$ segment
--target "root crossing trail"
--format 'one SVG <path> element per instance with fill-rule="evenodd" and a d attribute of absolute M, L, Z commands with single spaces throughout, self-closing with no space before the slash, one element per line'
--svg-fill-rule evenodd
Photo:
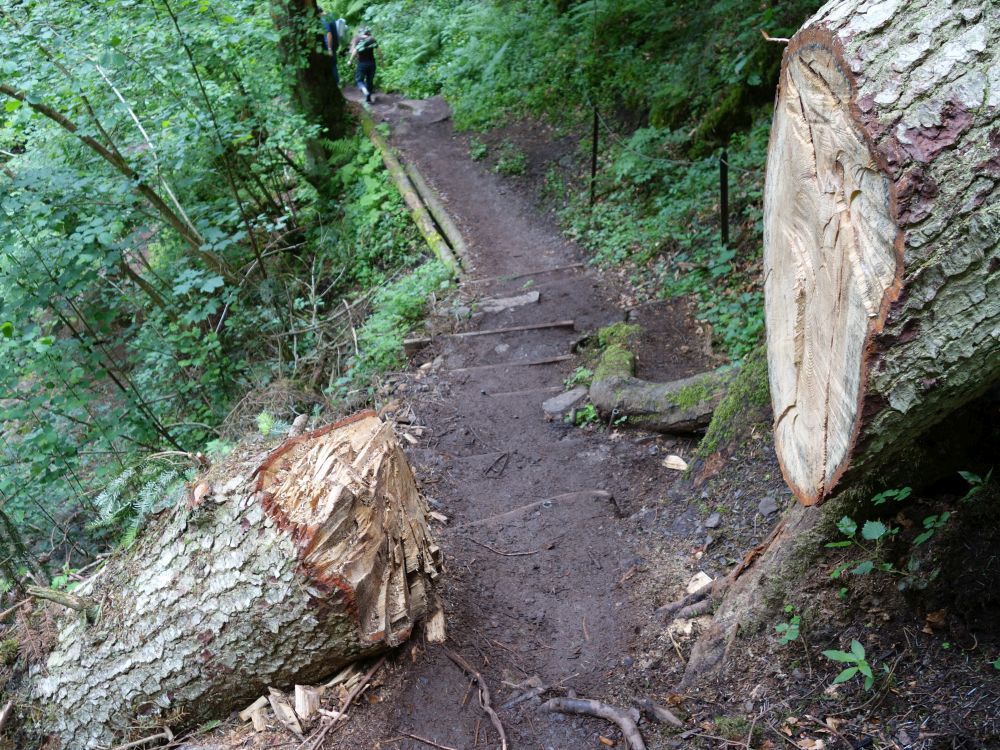
<path fill-rule="evenodd" d="M 450 648 L 478 670 L 489 685 L 511 748 L 600 748 L 599 734 L 625 744 L 616 728 L 601 720 L 539 712 L 537 698 L 506 709 L 500 706 L 522 691 L 508 686 L 537 676 L 543 683 L 629 708 L 621 677 L 631 666 L 629 644 L 637 623 L 652 617 L 652 602 L 630 602 L 627 573 L 637 565 L 636 523 L 627 518 L 642 507 L 656 507 L 670 478 L 638 433 L 587 432 L 544 417 L 542 402 L 563 391 L 563 381 L 574 366 L 572 344 L 585 333 L 626 318 L 613 291 L 583 265 L 580 250 L 565 239 L 514 178 L 503 178 L 469 159 L 465 138 L 454 134 L 446 105 L 439 100 L 412 102 L 381 95 L 373 115 L 391 124 L 393 144 L 436 190 L 465 236 L 471 255 L 460 296 L 472 315 L 456 324 L 456 332 L 525 327 L 510 333 L 438 338 L 417 357 L 428 366 L 401 381 L 395 397 L 410 406 L 421 429 L 417 444 L 407 449 L 423 492 L 450 523 L 435 529 L 447 557 L 444 589 Z M 381 704 L 367 709 L 357 728 L 328 746 L 426 748 L 410 734 L 453 748 L 500 748 L 498 735 L 478 705 L 468 676 L 439 647 L 413 650 L 413 662 L 387 683 Z M 487 301 L 537 293 L 539 299 L 520 305 L 489 305 Z M 703 362 L 676 360 L 676 377 L 700 370 Z M 678 341 L 664 341 L 666 348 L 692 342 L 695 334 L 678 324 Z M 572 320 L 573 326 L 539 326 Z"/>

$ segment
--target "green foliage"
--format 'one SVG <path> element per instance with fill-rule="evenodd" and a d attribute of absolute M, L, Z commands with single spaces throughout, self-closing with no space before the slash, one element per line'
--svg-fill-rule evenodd
<path fill-rule="evenodd" d="M 600 417 L 597 409 L 594 404 L 588 403 L 583 406 L 570 412 L 566 415 L 565 419 L 574 425 L 580 427 L 592 424 L 596 424 L 600 422 Z"/>
<path fill-rule="evenodd" d="M 126 468 L 111 479 L 93 501 L 97 519 L 91 523 L 91 529 L 111 528 L 122 534 L 117 543 L 124 547 L 130 545 L 148 518 L 162 510 L 173 506 L 181 501 L 185 493 L 186 483 L 194 477 L 193 472 L 182 472 L 172 467 L 153 462 L 148 462 Z"/>
<path fill-rule="evenodd" d="M 583 366 L 577 366 L 574 370 L 564 381 L 564 385 L 568 389 L 583 385 L 589 385 L 594 376 L 593 371 Z"/>
<path fill-rule="evenodd" d="M 779 638 L 780 645 L 786 645 L 800 637 L 801 616 L 794 613 L 794 607 L 791 605 L 786 605 L 784 611 L 788 617 L 787 621 L 775 625 L 775 630 Z"/>
<path fill-rule="evenodd" d="M 862 644 L 856 640 L 852 640 L 849 652 L 834 650 L 822 651 L 823 655 L 834 662 L 845 663 L 850 665 L 842 670 L 834 680 L 834 684 L 839 684 L 847 681 L 859 674 L 864 677 L 864 690 L 869 690 L 873 687 L 875 680 L 873 669 L 866 656 L 866 651 Z"/>
<path fill-rule="evenodd" d="M 499 174 L 510 176 L 520 176 L 526 173 L 527 167 L 527 163 L 526 154 L 509 141 L 503 143 L 500 148 L 495 170 Z"/>
<path fill-rule="evenodd" d="M 469 157 L 474 161 L 480 161 L 486 158 L 488 154 L 488 146 L 480 139 L 476 137 L 472 137 L 469 142 Z"/>
<path fill-rule="evenodd" d="M 259 433 L 266 438 L 271 434 L 275 424 L 275 419 L 273 415 L 266 411 L 261 411 L 256 418 L 256 422 Z"/>
<path fill-rule="evenodd" d="M 398 368 L 404 364 L 403 341 L 406 334 L 423 315 L 433 294 L 450 288 L 451 272 L 437 260 L 426 262 L 411 272 L 380 288 L 373 301 L 373 310 L 357 334 L 359 350 L 351 362 L 347 373 L 336 382 L 337 392 L 344 394 L 351 389 L 368 387 L 372 377 L 378 373 Z"/>

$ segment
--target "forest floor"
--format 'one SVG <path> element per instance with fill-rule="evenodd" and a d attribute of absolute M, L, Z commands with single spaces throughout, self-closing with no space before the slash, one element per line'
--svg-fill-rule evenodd
<path fill-rule="evenodd" d="M 941 652 L 940 639 L 880 593 L 868 609 L 883 637 L 877 657 L 899 673 L 892 687 L 867 693 L 852 685 L 828 689 L 838 667 L 817 655 L 821 648 L 847 648 L 857 615 L 839 607 L 825 568 L 802 585 L 815 602 L 810 639 L 779 646 L 771 623 L 750 623 L 731 670 L 686 695 L 675 692 L 694 642 L 710 618 L 667 627 L 654 610 L 680 596 L 696 572 L 721 577 L 767 534 L 791 500 L 777 466 L 765 424 L 704 483 L 682 478 L 662 464 L 669 453 L 691 460 L 697 441 L 597 423 L 580 428 L 545 415 L 542 402 L 566 390 L 564 382 L 582 361 L 574 345 L 598 328 L 626 320 L 643 325 L 638 375 L 665 382 L 717 366 L 683 299 L 638 304 L 624 281 L 586 266 L 582 250 L 566 239 L 539 196 L 546 168 L 576 159 L 577 142 L 539 125 L 516 124 L 485 139 L 514 141 L 528 158 L 524 176 L 501 177 L 487 160 L 470 160 L 468 136 L 454 133 L 446 104 L 438 99 L 416 102 L 380 94 L 372 115 L 391 126 L 393 144 L 435 189 L 464 234 L 470 253 L 458 293 L 440 304 L 426 325 L 433 342 L 415 355 L 412 370 L 387 379 L 378 405 L 384 417 L 397 419 L 421 490 L 446 521 L 434 527 L 447 562 L 441 590 L 448 621 L 448 646 L 482 673 L 498 708 L 523 691 L 514 685 L 536 677 L 556 694 L 594 698 L 627 710 L 646 698 L 668 707 L 686 722 L 683 730 L 646 721 L 640 727 L 649 747 L 863 748 L 999 747 L 986 741 L 1000 692 L 990 670 L 955 651 Z M 417 639 L 387 661 L 347 720 L 325 738 L 324 748 L 500 748 L 499 737 L 478 705 L 469 676 L 440 648 Z M 542 712 L 536 698 L 498 710 L 511 748 L 551 749 L 626 747 L 616 726 L 598 719 Z M 245 727 L 213 747 L 299 747 L 280 731 L 254 735 Z M 569 321 L 571 325 L 466 338 L 447 334 Z M 912 669 L 899 667 L 908 643 L 922 640 Z M 941 721 L 925 721 L 927 712 L 941 714 Z M 969 710 L 962 720 L 951 709 Z"/>

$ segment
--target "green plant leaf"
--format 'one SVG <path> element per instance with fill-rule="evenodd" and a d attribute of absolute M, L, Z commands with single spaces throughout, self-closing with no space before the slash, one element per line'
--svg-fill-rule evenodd
<path fill-rule="evenodd" d="M 866 651 L 862 644 L 858 641 L 856 639 L 852 639 L 851 646 L 851 652 L 857 660 L 862 660 L 866 658 Z"/>
<path fill-rule="evenodd" d="M 888 531 L 888 527 L 884 524 L 878 521 L 872 521 L 870 520 L 865 523 L 862 529 L 862 537 L 867 540 L 874 541 L 882 538 Z"/>
<path fill-rule="evenodd" d="M 840 672 L 832 683 L 837 684 L 845 682 L 853 677 L 858 673 L 859 669 L 858 667 L 849 667 Z"/>
<path fill-rule="evenodd" d="M 836 650 L 827 650 L 822 652 L 822 655 L 834 661 L 851 663 L 856 661 L 856 657 L 852 653 Z"/>
<path fill-rule="evenodd" d="M 865 575 L 871 573 L 874 568 L 874 562 L 867 560 L 858 564 L 851 572 L 853 575 Z"/>
<path fill-rule="evenodd" d="M 846 536 L 853 537 L 857 530 L 857 524 L 854 520 L 847 516 L 843 516 L 837 523 L 837 527 L 840 532 Z"/>

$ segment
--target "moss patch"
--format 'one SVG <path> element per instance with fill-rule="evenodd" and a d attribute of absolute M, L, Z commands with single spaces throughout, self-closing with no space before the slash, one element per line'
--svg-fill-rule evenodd
<path fill-rule="evenodd" d="M 706 458 L 723 446 L 732 442 L 754 425 L 769 421 L 770 403 L 766 350 L 765 345 L 760 345 L 745 358 L 740 372 L 729 388 L 726 396 L 715 410 L 712 420 L 698 449 L 699 457 Z"/>
<path fill-rule="evenodd" d="M 634 374 L 635 360 L 634 354 L 624 347 L 618 344 L 612 344 L 604 349 L 595 371 L 594 382 L 598 382 L 613 377 L 630 377 Z"/>
<path fill-rule="evenodd" d="M 722 386 L 718 376 L 714 373 L 704 376 L 695 382 L 667 395 L 667 399 L 672 405 L 685 409 L 693 407 L 711 400 Z"/>
<path fill-rule="evenodd" d="M 596 336 L 601 349 L 616 346 L 625 349 L 629 349 L 633 347 L 641 332 L 641 326 L 636 324 L 628 324 L 621 322 L 598 330 Z"/>

